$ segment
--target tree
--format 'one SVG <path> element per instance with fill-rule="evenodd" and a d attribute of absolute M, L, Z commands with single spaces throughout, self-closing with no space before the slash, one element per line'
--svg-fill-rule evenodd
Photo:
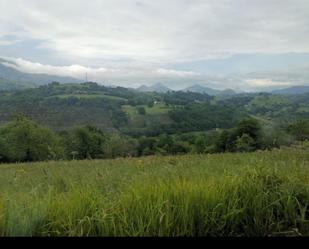
<path fill-rule="evenodd" d="M 137 108 L 138 114 L 142 115 L 145 115 L 146 113 L 146 111 L 144 107 L 139 107 Z"/>
<path fill-rule="evenodd" d="M 149 102 L 148 102 L 147 106 L 150 108 L 154 107 L 154 103 L 155 102 L 151 101 Z"/>
<path fill-rule="evenodd" d="M 179 141 L 177 141 L 172 144 L 170 150 L 169 148 L 169 153 L 170 153 L 175 155 L 176 154 L 185 154 L 190 152 L 190 147 L 187 143 Z"/>
<path fill-rule="evenodd" d="M 174 142 L 174 140 L 172 136 L 168 136 L 167 134 L 161 134 L 158 139 L 157 144 L 156 142 L 156 147 L 160 149 L 160 153 L 165 152 L 163 151 L 167 152 L 170 152 L 172 146 Z"/>
<path fill-rule="evenodd" d="M 196 153 L 204 153 L 206 149 L 207 145 L 206 140 L 204 136 L 198 136 L 195 141 L 195 149 Z"/>
<path fill-rule="evenodd" d="M 236 150 L 240 152 L 249 152 L 254 151 L 255 147 L 255 143 L 254 139 L 249 136 L 249 135 L 245 133 L 241 135 L 243 136 L 237 138 L 236 143 Z"/>
<path fill-rule="evenodd" d="M 245 118 L 247 119 L 243 119 L 237 126 L 237 132 L 239 136 L 242 136 L 242 134 L 247 134 L 251 137 L 256 141 L 258 141 L 261 135 L 261 127 L 258 121 L 258 120 L 251 118 Z"/>
<path fill-rule="evenodd" d="M 156 142 L 157 142 L 155 138 L 151 138 L 143 136 L 139 140 L 139 144 L 137 149 L 138 151 L 138 155 L 140 156 L 147 155 L 151 155 L 155 154 L 155 148 Z"/>
<path fill-rule="evenodd" d="M 254 142 L 253 141 L 252 147 L 253 145 L 255 149 L 257 149 L 261 148 L 262 144 L 261 145 L 262 133 L 262 129 L 260 124 L 258 120 L 252 118 L 248 118 L 243 120 L 237 125 L 236 132 L 237 136 L 235 137 L 242 137 L 244 133 L 245 134 L 246 134 L 252 138 Z"/>
<path fill-rule="evenodd" d="M 287 129 L 288 133 L 289 133 L 294 136 L 296 140 L 303 141 L 308 140 L 309 138 L 309 120 L 299 120 L 294 123 L 289 125 Z"/>
<path fill-rule="evenodd" d="M 78 159 L 83 159 L 104 158 L 104 144 L 106 143 L 107 139 L 106 135 L 100 130 L 94 127 L 87 126 L 85 127 L 78 127 L 71 130 L 67 135 L 63 134 L 63 139 L 66 140 L 66 147 L 67 153 L 71 158 Z"/>
<path fill-rule="evenodd" d="M 108 158 L 125 157 L 136 156 L 137 154 L 137 147 L 138 145 L 137 140 L 122 136 L 118 134 L 113 134 L 109 139 L 107 143 L 105 143 L 104 148 L 105 157 Z"/>
<path fill-rule="evenodd" d="M 235 138 L 233 137 L 235 136 L 234 132 L 233 132 L 225 130 L 219 134 L 215 140 L 215 147 L 214 151 L 216 152 L 220 152 L 233 151 L 234 149 Z"/>
<path fill-rule="evenodd" d="M 0 129 L 0 133 L 1 141 L 0 139 L 1 156 L 3 161 L 12 162 L 19 162 L 42 161 L 46 160 L 57 159 L 63 156 L 63 148 L 60 143 L 60 139 L 51 131 L 47 128 L 41 126 L 27 118 L 19 115 L 14 117 L 12 121 L 8 122 L 5 126 Z"/>

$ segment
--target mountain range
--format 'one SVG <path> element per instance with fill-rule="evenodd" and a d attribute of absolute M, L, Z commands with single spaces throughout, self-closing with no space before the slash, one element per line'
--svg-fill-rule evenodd
<path fill-rule="evenodd" d="M 204 86 L 198 85 L 200 84 L 196 84 L 192 86 L 184 89 L 182 91 L 188 92 L 192 92 L 205 93 L 209 95 L 215 96 L 216 95 L 235 95 L 236 93 L 235 91 L 231 89 L 219 90 L 211 88 Z"/>
<path fill-rule="evenodd" d="M 22 72 L 10 66 L 6 65 L 6 63 L 13 63 L 0 58 L 0 90 L 21 90 L 21 89 L 37 87 L 41 85 L 45 85 L 52 82 L 67 83 L 79 83 L 83 81 L 72 77 L 64 77 L 52 75 L 28 73 Z M 219 95 L 222 96 L 229 96 L 237 94 L 234 90 L 230 89 L 220 90 L 197 84 L 191 86 L 179 91 L 187 92 L 204 93 L 213 96 Z M 278 89 L 270 91 L 273 94 L 289 95 L 292 94 L 301 94 L 309 92 L 309 85 L 303 85 L 301 86 L 297 86 L 287 87 L 283 89 Z M 135 89 L 136 91 L 141 92 L 152 92 L 165 93 L 171 91 L 175 91 L 160 83 L 149 86 L 143 85 Z"/>
<path fill-rule="evenodd" d="M 223 95 L 227 96 L 228 95 L 233 95 L 237 93 L 234 90 L 230 89 L 220 90 L 214 89 L 196 84 L 181 90 L 180 91 L 186 92 L 205 93 L 209 95 L 215 96 L 216 95 Z M 163 84 L 162 83 L 158 83 L 150 86 L 143 85 L 136 89 L 137 91 L 142 92 L 154 92 L 165 93 L 169 91 L 174 91 Z"/>
<path fill-rule="evenodd" d="M 292 86 L 294 87 L 283 88 L 285 89 L 280 89 L 272 91 L 273 94 L 288 95 L 297 94 L 301 94 L 309 92 L 309 86 Z"/>
<path fill-rule="evenodd" d="M 170 91 L 174 91 L 172 90 L 161 83 L 159 83 L 149 86 L 143 85 L 136 89 L 137 91 L 142 92 L 155 92 L 164 93 Z"/>

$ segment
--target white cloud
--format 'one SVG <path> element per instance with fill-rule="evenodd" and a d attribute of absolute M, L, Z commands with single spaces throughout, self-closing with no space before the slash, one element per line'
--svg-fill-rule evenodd
<path fill-rule="evenodd" d="M 249 86 L 255 88 L 267 87 L 278 86 L 288 86 L 293 85 L 293 82 L 285 81 L 277 81 L 270 79 L 248 79 L 244 81 L 247 83 L 248 83 Z"/>
<path fill-rule="evenodd" d="M 154 69 L 140 67 L 128 68 L 130 67 L 116 68 L 97 68 L 87 67 L 79 65 L 63 66 L 55 66 L 36 63 L 19 58 L 12 58 L 4 57 L 5 61 L 0 63 L 6 66 L 16 69 L 23 72 L 37 74 L 45 74 L 61 76 L 66 76 L 73 77 L 79 79 L 85 79 L 86 72 L 88 74 L 89 80 L 101 82 L 118 83 L 116 82 L 126 80 L 126 87 L 129 81 L 131 85 L 135 81 L 154 82 L 162 80 L 170 79 L 177 80 L 187 78 L 191 79 L 200 75 L 196 73 L 191 71 L 185 71 L 165 69 L 164 68 Z"/>
<path fill-rule="evenodd" d="M 181 78 L 198 76 L 201 74 L 191 71 L 181 71 L 177 70 L 169 69 L 160 68 L 153 71 L 156 75 L 157 74 L 165 76 L 180 77 L 182 77 Z"/>
<path fill-rule="evenodd" d="M 12 42 L 5 40 L 0 40 L 0 46 L 5 46 L 13 44 L 12 43 Z"/>
<path fill-rule="evenodd" d="M 139 66 L 123 67 L 115 67 L 111 68 L 105 67 L 88 67 L 79 65 L 61 66 L 55 66 L 33 62 L 19 58 L 2 57 L 3 61 L 0 63 L 4 65 L 27 73 L 44 74 L 73 77 L 83 81 L 87 72 L 88 80 L 109 85 L 117 85 L 127 87 L 137 87 L 143 84 L 151 84 L 161 82 L 165 84 L 172 89 L 179 90 L 194 84 L 201 84 L 210 87 L 221 89 L 230 88 L 238 90 L 257 90 L 266 89 L 270 87 L 274 87 L 298 85 L 308 85 L 309 79 L 308 68 L 296 69 L 289 71 L 274 71 L 260 72 L 245 74 L 219 76 L 211 75 L 205 75 L 197 73 L 193 71 L 176 70 L 163 68 L 155 68 Z"/>
<path fill-rule="evenodd" d="M 100 68 L 93 69 L 95 68 L 86 67 L 78 65 L 64 66 L 58 66 L 46 65 L 39 63 L 35 63 L 19 58 L 16 59 L 12 58 L 4 58 L 9 61 L 7 62 L 2 62 L 2 64 L 6 66 L 11 67 L 20 71 L 28 73 L 41 74 L 46 74 L 62 76 L 66 76 L 78 78 L 84 78 L 86 72 L 98 74 L 105 74 L 114 72 L 114 70 L 112 69 Z"/>

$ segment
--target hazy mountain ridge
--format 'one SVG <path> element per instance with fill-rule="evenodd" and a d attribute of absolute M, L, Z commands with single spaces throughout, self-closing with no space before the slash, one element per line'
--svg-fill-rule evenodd
<path fill-rule="evenodd" d="M 53 75 L 28 73 L 22 72 L 12 67 L 6 65 L 4 64 L 9 62 L 4 59 L 0 58 L 0 90 L 19 90 L 36 87 L 47 84 L 52 82 L 67 83 L 80 83 L 83 81 L 72 77 L 64 77 Z M 190 86 L 179 91 L 187 92 L 204 93 L 213 96 L 232 96 L 238 93 L 234 89 L 229 89 L 221 90 L 212 88 L 199 84 L 194 84 Z M 284 95 L 295 94 L 300 94 L 309 92 L 309 85 L 300 85 L 298 86 L 287 87 L 282 89 L 274 89 L 267 91 L 273 94 L 280 94 Z M 166 93 L 170 91 L 177 91 L 168 87 L 162 83 L 158 83 L 153 85 L 143 85 L 135 89 L 139 92 L 149 92 Z"/>
<path fill-rule="evenodd" d="M 150 86 L 143 85 L 136 89 L 137 91 L 142 92 L 154 92 L 165 93 L 169 91 L 173 91 L 171 89 L 167 87 L 163 84 L 162 83 L 158 83 Z"/>
<path fill-rule="evenodd" d="M 64 77 L 52 75 L 44 74 L 39 74 L 25 73 L 17 70 L 11 67 L 5 65 L 6 61 L 0 58 L 0 90 L 15 90 L 35 87 L 41 85 L 45 85 L 54 81 L 61 83 L 78 83 L 81 81 L 72 77 Z"/>
<path fill-rule="evenodd" d="M 182 90 L 182 91 L 189 92 L 205 93 L 212 96 L 221 95 L 225 96 L 230 95 L 235 95 L 236 93 L 234 90 L 230 89 L 219 90 L 197 84 L 196 84 L 189 87 Z"/>
<path fill-rule="evenodd" d="M 298 86 L 294 86 L 282 89 L 273 90 L 271 93 L 276 94 L 286 95 L 299 94 L 303 94 L 309 92 L 309 86 L 300 85 Z"/>

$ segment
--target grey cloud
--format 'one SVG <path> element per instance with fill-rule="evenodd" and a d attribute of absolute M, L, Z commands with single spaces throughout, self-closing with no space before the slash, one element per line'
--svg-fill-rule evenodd
<path fill-rule="evenodd" d="M 1 21 L 3 26 L 17 27 L 20 31 L 20 36 L 34 39 L 43 40 L 41 47 L 52 49 L 62 57 L 71 56 L 82 58 L 103 58 L 110 59 L 114 58 L 140 60 L 155 62 L 171 62 L 224 57 L 237 53 L 243 53 L 264 52 L 268 53 L 299 52 L 309 52 L 309 2 L 305 0 L 253 0 L 249 1 L 241 0 L 223 0 L 219 1 L 209 0 L 179 0 L 133 1 L 107 0 L 103 1 L 69 0 L 64 1 L 56 0 L 37 1 L 33 0 L 24 1 L 20 0 L 0 0 L 0 8 L 5 10 L 2 14 Z"/>
<path fill-rule="evenodd" d="M 268 64 L 272 70 L 260 72 L 257 65 L 254 73 L 248 74 L 242 70 L 241 65 L 251 69 L 250 64 L 258 65 L 252 59 L 248 58 L 248 67 L 245 60 L 232 70 L 234 60 L 230 60 L 231 64 L 219 64 L 211 62 L 200 65 L 206 69 L 199 71 L 186 67 L 177 69 L 176 64 L 189 65 L 200 60 L 224 60 L 238 54 L 266 54 L 309 53 L 309 0 L 184 0 L 137 0 L 93 0 L 89 1 L 83 0 L 0 0 L 0 55 L 25 58 L 19 60 L 18 69 L 30 72 L 41 72 L 80 77 L 88 70 L 90 79 L 97 81 L 126 86 L 136 86 L 140 84 L 162 82 L 176 89 L 196 83 L 203 84 L 217 88 L 234 88 L 255 89 L 264 85 L 309 83 L 307 70 L 300 67 L 281 70 L 275 70 Z M 205 67 L 216 65 L 216 75 Z M 219 74 L 223 70 L 229 74 Z M 30 61 L 40 61 L 37 64 Z"/>

